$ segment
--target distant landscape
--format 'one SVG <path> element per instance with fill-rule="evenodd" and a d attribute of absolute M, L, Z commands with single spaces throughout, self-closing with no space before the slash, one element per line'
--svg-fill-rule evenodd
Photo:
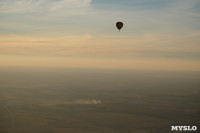
<path fill-rule="evenodd" d="M 171 125 L 181 125 L 196 126 L 200 125 L 200 72 L 170 71 L 137 70 L 81 69 L 61 69 L 29 68 L 0 68 L 0 133 L 88 133 L 171 133 Z"/>

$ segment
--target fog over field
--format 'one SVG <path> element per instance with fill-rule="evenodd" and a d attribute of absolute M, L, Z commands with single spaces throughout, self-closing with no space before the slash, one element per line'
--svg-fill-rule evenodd
<path fill-rule="evenodd" d="M 0 132 L 3 133 L 171 133 L 171 125 L 181 125 L 196 126 L 200 125 L 200 76 L 200 72 L 172 71 L 135 70 L 93 69 L 59 69 L 53 68 L 49 69 L 43 68 L 2 68 L 0 70 Z"/>

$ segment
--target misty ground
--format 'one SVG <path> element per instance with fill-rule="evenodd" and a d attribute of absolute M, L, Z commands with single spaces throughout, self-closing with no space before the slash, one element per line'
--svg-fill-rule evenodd
<path fill-rule="evenodd" d="M 9 133 L 13 132 L 18 133 L 171 133 L 171 125 L 186 125 L 191 126 L 195 125 L 199 127 L 200 123 L 200 72 L 162 71 L 132 70 L 75 69 L 69 69 L 21 68 L 0 68 L 0 133 Z M 14 130 L 13 127 L 13 117 L 14 119 Z"/>

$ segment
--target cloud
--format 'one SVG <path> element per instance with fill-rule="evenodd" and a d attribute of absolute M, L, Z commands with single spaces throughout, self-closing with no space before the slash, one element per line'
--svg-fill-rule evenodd
<path fill-rule="evenodd" d="M 69 8 L 67 9 L 75 8 L 79 8 L 86 7 L 90 6 L 91 0 L 62 0 L 52 3 L 51 4 L 49 9 L 55 11 L 55 10 L 59 10 Z"/>
<path fill-rule="evenodd" d="M 173 6 L 172 7 L 176 9 L 182 10 L 186 10 L 193 9 L 196 5 L 200 3 L 200 1 L 198 0 L 189 0 L 191 1 L 185 0 L 174 0 L 173 2 Z"/>
<path fill-rule="evenodd" d="M 113 38 L 106 36 L 101 37 L 93 35 L 88 34 L 78 35 L 65 36 L 43 37 L 21 36 L 0 36 L 0 51 L 1 55 L 20 55 L 43 56 L 65 56 L 63 57 L 73 56 L 77 57 L 78 56 L 106 57 L 129 57 L 127 58 L 133 57 L 146 58 L 150 57 L 157 58 L 172 58 L 199 59 L 200 57 L 199 51 L 200 51 L 199 43 L 200 41 L 200 33 L 176 34 L 151 34 L 146 34 L 127 36 L 127 34 L 125 39 L 125 36 Z"/>
<path fill-rule="evenodd" d="M 1 0 L 0 3 L 0 13 L 20 13 L 37 12 L 45 12 L 54 11 L 65 10 L 63 11 L 76 10 L 83 8 L 89 7 L 91 2 L 91 0 L 55 0 L 57 1 L 51 0 Z"/>
<path fill-rule="evenodd" d="M 81 57 L 76 58 L 76 57 L 72 58 L 68 56 L 63 58 L 58 56 L 59 57 L 53 56 L 48 57 L 40 56 L 0 56 L 0 67 L 32 67 L 30 68 L 37 67 L 45 67 L 45 69 L 50 68 L 94 68 L 119 69 L 134 69 L 161 70 L 173 70 L 200 71 L 200 64 L 199 60 L 183 60 L 177 59 L 155 58 L 121 58 L 123 57 L 117 58 L 110 58 L 112 57 L 100 58 L 91 57 L 89 58 Z"/>
<path fill-rule="evenodd" d="M 35 56 L 42 55 L 51 55 L 49 56 L 56 55 L 80 55 L 80 51 L 83 50 L 85 54 L 86 51 L 82 49 L 87 42 L 88 42 L 93 38 L 92 35 L 88 34 L 84 34 L 82 35 L 75 35 L 47 37 L 43 37 L 23 36 L 16 35 L 4 36 L 0 36 L 0 53 L 2 54 L 27 55 L 37 55 Z"/>
<path fill-rule="evenodd" d="M 91 100 L 83 99 L 79 99 L 77 100 L 65 102 L 65 104 L 99 104 L 102 102 L 99 100 L 93 99 Z"/>
<path fill-rule="evenodd" d="M 200 3 L 200 1 L 198 0 L 173 0 L 175 1 L 171 2 L 170 7 L 169 5 L 168 10 L 174 13 L 182 14 L 190 16 L 198 16 L 198 17 L 200 16 L 199 11 L 198 3 L 199 5 Z"/>
<path fill-rule="evenodd" d="M 66 104 L 67 105 L 71 105 L 78 104 L 76 105 L 81 104 L 89 104 L 96 105 L 94 104 L 99 104 L 103 103 L 99 100 L 93 99 L 77 99 L 75 100 L 66 100 L 68 101 L 64 100 L 66 101 L 61 100 L 57 100 L 45 102 L 40 104 L 41 105 L 51 105 L 49 106 L 54 105 L 61 105 Z"/>
<path fill-rule="evenodd" d="M 113 26 L 114 22 L 119 20 L 124 22 L 125 24 L 123 29 L 130 33 L 138 32 L 148 32 L 167 31 L 176 32 L 190 30 L 197 30 L 199 27 L 199 18 L 195 17 L 190 17 L 195 15 L 197 16 L 200 14 L 195 11 L 190 11 L 182 9 L 189 9 L 194 8 L 197 4 L 197 0 L 192 0 L 188 7 L 187 5 L 188 1 L 175 0 L 174 2 L 170 0 L 166 2 L 162 0 L 149 0 L 135 1 L 137 0 L 130 1 L 126 0 L 126 2 L 122 1 L 118 1 L 108 5 L 106 1 L 98 1 L 102 4 L 95 3 L 95 1 L 89 0 L 6 0 L 0 0 L 0 10 L 2 17 L 1 21 L 0 28 L 2 34 L 10 34 L 14 33 L 23 34 L 42 34 L 57 33 L 59 34 L 85 32 L 101 33 L 105 34 L 106 33 L 112 34 L 116 31 Z M 117 5 L 121 8 L 116 7 L 115 3 L 127 3 L 130 5 Z M 129 4 L 133 2 L 134 3 L 141 3 L 139 4 Z M 5 14 L 8 11 L 9 15 Z M 104 7 L 108 6 L 108 8 Z"/>
<path fill-rule="evenodd" d="M 27 12 L 35 10 L 38 10 L 35 8 L 41 4 L 39 1 L 35 1 L 35 2 L 32 0 L 1 0 L 0 5 L 0 12 L 3 13 L 16 13 L 23 12 Z"/>

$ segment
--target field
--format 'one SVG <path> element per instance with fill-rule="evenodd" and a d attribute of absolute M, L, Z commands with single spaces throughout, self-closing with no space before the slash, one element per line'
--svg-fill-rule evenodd
<path fill-rule="evenodd" d="M 200 123 L 200 73 L 192 72 L 153 71 L 113 70 L 66 69 L 59 70 L 57 69 L 39 69 L 1 68 L 0 75 L 0 133 L 9 133 L 13 132 L 18 133 L 171 133 L 171 125 L 186 125 L 191 126 L 195 125 L 199 127 Z"/>

